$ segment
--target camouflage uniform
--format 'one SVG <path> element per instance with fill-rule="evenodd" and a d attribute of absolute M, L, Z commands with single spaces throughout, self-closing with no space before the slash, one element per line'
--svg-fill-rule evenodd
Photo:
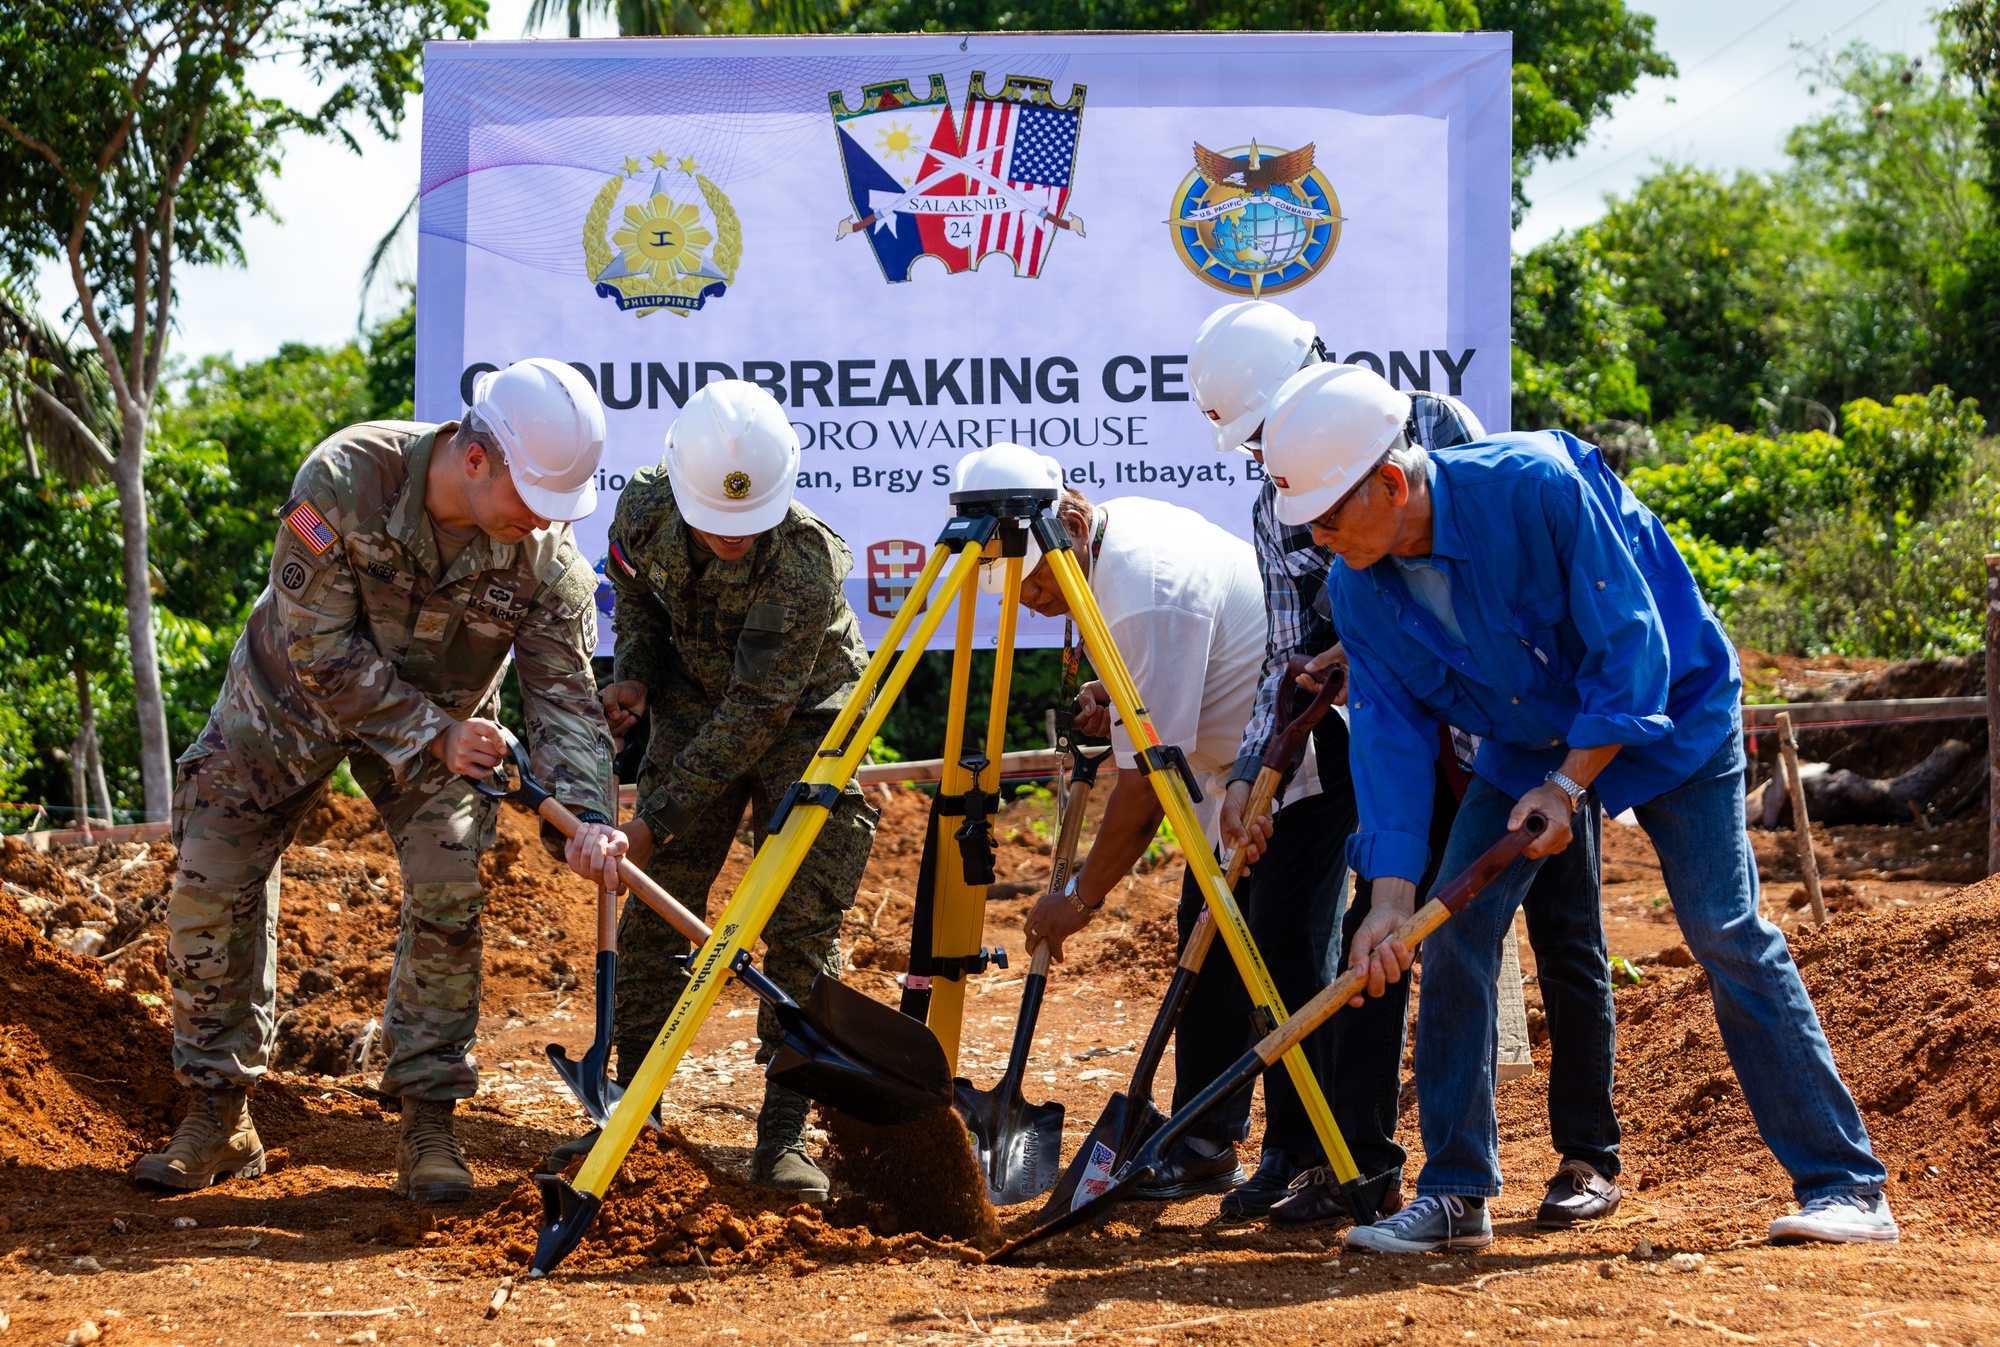
<path fill-rule="evenodd" d="M 652 725 L 647 759 L 638 781 L 638 816 L 663 840 L 646 868 L 672 895 L 702 912 L 748 805 L 757 841 L 785 789 L 802 776 L 867 661 L 857 621 L 841 587 L 853 559 L 842 539 L 798 503 L 741 561 L 696 558 L 663 469 L 637 473 L 623 492 L 611 531 L 609 573 L 617 592 L 616 678 L 646 684 Z M 838 930 L 855 897 L 872 844 L 877 814 L 850 782 L 764 931 L 767 976 L 801 999 L 818 973 L 840 976 Z M 621 1079 L 635 1072 L 687 980 L 672 960 L 690 945 L 645 905 L 627 902 L 619 928 L 620 966 L 614 1025 Z M 770 1059 L 780 1038 L 776 1019 L 766 1007 L 759 1012 L 760 1062 Z"/>
<path fill-rule="evenodd" d="M 350 428 L 320 444 L 299 469 L 274 550 L 270 579 L 233 651 L 227 677 L 205 730 L 181 758 L 171 826 L 180 857 L 167 918 L 175 1004 L 175 1069 L 184 1084 L 213 1090 L 245 1085 L 265 1073 L 274 1036 L 279 858 L 344 756 L 396 844 L 404 891 L 401 928 L 383 1024 L 389 1056 L 380 1087 L 388 1094 L 446 1101 L 475 1094 L 478 1074 L 469 1052 L 479 1018 L 481 855 L 495 840 L 495 805 L 427 752 L 433 739 L 456 720 L 494 713 L 510 650 L 520 677 L 536 771 L 561 800 L 610 815 L 610 739 L 588 660 L 595 646 L 594 577 L 563 524 L 504 547 L 479 533 L 445 569 L 423 498 L 434 441 L 448 441 L 457 427 L 380 421 Z"/>

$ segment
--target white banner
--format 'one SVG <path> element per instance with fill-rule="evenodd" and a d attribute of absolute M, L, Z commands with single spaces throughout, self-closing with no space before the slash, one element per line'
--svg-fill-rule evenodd
<path fill-rule="evenodd" d="M 873 642 L 947 519 L 950 467 L 966 451 L 1012 439 L 1054 455 L 1093 501 L 1140 494 L 1183 504 L 1245 536 L 1259 478 L 1249 458 L 1217 453 L 1185 386 L 1187 343 L 1202 318 L 1221 304 L 1262 294 L 1311 318 L 1335 358 L 1374 366 L 1399 386 L 1456 393 L 1494 430 L 1509 426 L 1510 35 L 1219 33 L 431 43 L 427 51 L 418 304 L 417 415 L 431 421 L 457 417 L 476 372 L 535 354 L 568 360 L 589 374 L 607 404 L 609 434 L 598 513 L 575 530 L 600 569 L 617 492 L 634 470 L 657 461 L 678 404 L 712 378 L 752 378 L 785 401 L 804 447 L 798 497 L 847 539 L 857 558 L 849 596 Z M 1024 643 L 1059 642 L 1061 623 L 1027 620 Z"/>

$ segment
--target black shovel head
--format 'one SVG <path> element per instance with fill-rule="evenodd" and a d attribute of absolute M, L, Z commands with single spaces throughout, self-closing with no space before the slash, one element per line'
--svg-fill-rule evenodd
<path fill-rule="evenodd" d="M 1024 1234 L 1006 1242 L 992 1257 L 991 1261 L 1003 1261 L 1024 1247 L 1093 1222 L 1108 1214 L 1133 1189 L 1153 1177 L 1160 1169 L 1163 1134 L 1156 1132 L 1151 1140 L 1110 1178 L 1101 1189 L 1070 1208 L 1053 1214 L 1046 1206 L 1042 1215 L 1049 1217 Z"/>
<path fill-rule="evenodd" d="M 954 1106 L 968 1128 L 991 1202 L 998 1207 L 1024 1203 L 1041 1195 L 1058 1178 L 1064 1109 L 1062 1103 L 1027 1104 L 1017 1090 L 1003 1094 L 1004 1081 L 992 1090 L 976 1090 L 967 1079 L 954 1080 Z"/>
<path fill-rule="evenodd" d="M 1045 1222 L 1104 1191 L 1119 1166 L 1120 1154 L 1130 1155 L 1167 1121 L 1149 1097 L 1141 1102 L 1135 1115 L 1129 1096 L 1121 1090 L 1113 1094 L 1093 1128 L 1058 1179 L 1039 1215 Z"/>
<path fill-rule="evenodd" d="M 785 1036 L 767 1072 L 768 1078 L 873 1125 L 897 1125 L 916 1121 L 952 1103 L 951 1073 L 941 1045 L 925 1025 L 828 977 L 817 977 L 803 1005 L 774 1005 Z"/>

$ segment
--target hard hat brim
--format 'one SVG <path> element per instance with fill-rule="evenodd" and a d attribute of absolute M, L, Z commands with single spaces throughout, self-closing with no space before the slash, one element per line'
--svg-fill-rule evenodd
<path fill-rule="evenodd" d="M 978 581 L 981 592 L 989 594 L 1000 595 L 1004 593 L 1005 583 L 1005 558 L 981 565 Z M 1026 541 L 1027 552 L 1022 559 L 1021 575 L 1024 579 L 1036 569 L 1042 558 L 1042 551 L 1031 532 Z"/>
<path fill-rule="evenodd" d="M 1263 426 L 1268 405 L 1269 401 L 1229 421 L 1211 424 L 1216 449 L 1220 452 L 1240 451 L 1249 454 L 1244 443 Z"/>
<path fill-rule="evenodd" d="M 745 537 L 770 531 L 783 522 L 790 508 L 792 497 L 790 492 L 778 493 L 775 498 L 752 509 L 729 511 L 712 508 L 695 499 L 693 491 L 682 490 L 676 473 L 669 471 L 669 480 L 674 489 L 676 504 L 684 521 L 694 529 L 724 537 Z"/>
<path fill-rule="evenodd" d="M 522 482 L 516 475 L 514 485 L 524 504 L 538 515 L 551 521 L 569 523 L 582 520 L 594 513 L 597 503 L 597 491 L 594 481 L 586 480 L 582 487 L 572 491 L 558 491 Z"/>
<path fill-rule="evenodd" d="M 1278 491 L 1274 503 L 1274 513 L 1279 523 L 1290 526 L 1301 526 L 1309 524 L 1339 503 L 1365 480 L 1365 475 L 1349 481 L 1323 486 L 1310 491 L 1293 494 Z"/>

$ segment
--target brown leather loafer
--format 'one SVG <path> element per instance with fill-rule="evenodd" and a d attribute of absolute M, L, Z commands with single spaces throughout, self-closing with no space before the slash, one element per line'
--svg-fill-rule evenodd
<path fill-rule="evenodd" d="M 1551 1181 L 1547 1195 L 1537 1211 L 1536 1226 L 1545 1229 L 1567 1229 L 1578 1223 L 1609 1217 L 1617 1211 L 1622 1201 L 1622 1191 L 1614 1179 L 1603 1175 L 1587 1162 L 1567 1159 Z"/>

